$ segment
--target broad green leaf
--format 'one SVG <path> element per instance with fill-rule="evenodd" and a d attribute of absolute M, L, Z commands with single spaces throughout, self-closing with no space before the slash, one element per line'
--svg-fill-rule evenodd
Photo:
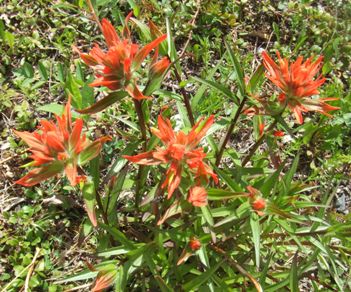
<path fill-rule="evenodd" d="M 191 126 L 191 124 L 188 117 L 187 111 L 183 103 L 177 101 L 176 103 L 179 114 L 181 118 L 183 124 L 183 128 L 187 128 L 186 127 L 190 128 Z"/>
<path fill-rule="evenodd" d="M 115 212 L 115 208 L 118 198 L 123 186 L 128 170 L 126 168 L 121 171 L 120 172 L 112 189 L 109 195 L 109 203 L 107 213 L 108 215 Z"/>
<path fill-rule="evenodd" d="M 201 211 L 204 218 L 209 225 L 212 226 L 214 225 L 213 217 L 212 216 L 211 211 L 208 205 L 201 207 Z"/>
<path fill-rule="evenodd" d="M 131 17 L 130 20 L 135 23 L 140 30 L 142 34 L 146 41 L 151 41 L 152 39 L 149 27 L 144 23 L 133 17 Z"/>
<path fill-rule="evenodd" d="M 96 213 L 95 209 L 96 201 L 96 193 L 95 189 L 94 184 L 93 182 L 88 180 L 88 181 L 84 183 L 84 185 L 82 189 L 82 192 L 86 210 L 89 218 L 93 226 L 96 227 L 97 225 Z"/>
<path fill-rule="evenodd" d="M 252 232 L 253 241 L 254 243 L 255 254 L 256 266 L 258 270 L 260 267 L 260 236 L 261 230 L 258 215 L 254 213 L 253 213 L 250 218 L 250 224 Z"/>
<path fill-rule="evenodd" d="M 80 91 L 79 89 L 79 85 L 77 81 L 73 75 L 69 72 L 67 72 L 67 76 L 65 84 L 65 88 L 66 94 L 72 98 L 72 104 L 75 108 L 80 109 L 81 109 L 83 104 L 82 100 L 82 96 Z"/>
<path fill-rule="evenodd" d="M 264 78 L 264 67 L 261 63 L 259 66 L 251 77 L 248 84 L 248 91 L 252 94 L 253 94 L 257 91 L 256 90 L 261 83 Z"/>
<path fill-rule="evenodd" d="M 39 61 L 38 66 L 39 72 L 42 78 L 42 79 L 47 80 L 48 80 L 48 74 L 45 66 L 43 62 L 41 61 Z"/>
<path fill-rule="evenodd" d="M 51 104 L 44 105 L 37 108 L 37 110 L 42 111 L 53 113 L 56 115 L 60 116 L 63 113 L 64 109 L 64 105 L 62 105 L 55 103 L 49 103 Z"/>
<path fill-rule="evenodd" d="M 128 95 L 128 93 L 124 91 L 116 91 L 118 92 L 113 92 L 108 94 L 108 95 L 89 107 L 84 109 L 78 110 L 76 111 L 82 114 L 93 114 L 99 112 L 103 110 L 109 106 L 120 100 Z"/>

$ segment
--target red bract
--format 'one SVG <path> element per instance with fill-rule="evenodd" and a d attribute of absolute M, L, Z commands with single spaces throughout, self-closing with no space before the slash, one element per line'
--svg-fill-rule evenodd
<path fill-rule="evenodd" d="M 280 130 L 275 130 L 277 131 L 274 131 L 273 135 L 276 137 L 282 137 L 286 134 L 284 132 Z"/>
<path fill-rule="evenodd" d="M 189 246 L 192 251 L 196 251 L 201 248 L 201 242 L 196 238 L 192 238 L 189 242 Z"/>
<path fill-rule="evenodd" d="M 192 204 L 197 207 L 206 206 L 207 204 L 207 196 L 208 196 L 207 192 L 205 188 L 200 186 L 196 186 L 191 188 L 190 187 L 188 201 Z"/>
<path fill-rule="evenodd" d="M 197 184 L 201 184 L 202 180 L 208 181 L 208 176 L 212 177 L 217 184 L 218 179 L 216 175 L 210 167 L 210 166 L 203 162 L 203 160 L 206 156 L 202 148 L 197 148 L 197 146 L 208 130 L 214 122 L 214 116 L 212 116 L 205 121 L 207 122 L 202 122 L 202 119 L 196 124 L 188 134 L 186 134 L 182 131 L 175 133 L 172 128 L 170 121 L 164 118 L 160 115 L 158 118 L 158 129 L 152 127 L 152 132 L 161 140 L 165 147 L 163 148 L 158 148 L 154 151 L 150 151 L 133 156 L 122 156 L 125 158 L 134 163 L 145 165 L 171 164 L 166 173 L 166 178 L 162 185 L 162 189 L 168 186 L 168 198 L 170 198 L 181 182 L 182 173 L 186 165 L 194 175 Z"/>
<path fill-rule="evenodd" d="M 329 111 L 340 109 L 338 107 L 332 106 L 326 103 L 326 101 L 330 101 L 337 100 L 337 98 L 328 98 L 312 99 L 311 96 L 319 94 L 318 88 L 324 83 L 326 79 L 320 75 L 316 78 L 315 77 L 319 70 L 323 57 L 321 56 L 313 63 L 313 57 L 308 58 L 304 63 L 303 61 L 303 57 L 299 56 L 296 61 L 290 64 L 286 58 L 282 59 L 278 51 L 277 53 L 278 59 L 278 63 L 277 65 L 265 51 L 262 53 L 263 59 L 263 63 L 268 72 L 265 76 L 283 91 L 279 96 L 278 99 L 282 104 L 286 104 L 295 115 L 298 123 L 302 124 L 303 122 L 302 112 L 316 111 L 330 117 Z"/>
<path fill-rule="evenodd" d="M 129 30 L 127 24 L 132 14 L 131 12 L 126 18 L 123 32 L 123 36 L 119 36 L 111 23 L 106 19 L 101 20 L 102 31 L 108 48 L 107 52 L 102 51 L 100 47 L 96 44 L 89 54 L 82 53 L 77 49 L 81 57 L 86 64 L 94 69 L 97 78 L 89 86 L 105 86 L 112 90 L 117 90 L 121 89 L 125 90 L 134 98 L 138 100 L 149 98 L 139 90 L 136 84 L 137 79 L 136 72 L 140 67 L 143 61 L 151 51 L 159 45 L 162 41 L 166 39 L 166 35 L 160 36 L 142 48 L 139 45 L 132 42 Z M 157 75 L 162 75 L 170 63 L 166 56 L 158 62 L 156 53 L 150 71 L 151 78 Z"/>
<path fill-rule="evenodd" d="M 97 156 L 101 150 L 102 144 L 111 139 L 108 137 L 103 137 L 93 142 L 88 141 L 85 134 L 82 134 L 83 120 L 79 118 L 72 124 L 70 102 L 68 102 L 61 117 L 57 116 L 57 125 L 53 122 L 45 120 L 40 121 L 39 131 L 33 132 L 34 133 L 14 131 L 16 135 L 20 137 L 30 148 L 29 149 L 32 153 L 31 157 L 33 160 L 29 165 L 37 167 L 32 170 L 25 176 L 15 182 L 24 186 L 33 186 L 44 180 L 54 176 L 58 174 L 64 170 L 65 173 L 72 186 L 76 185 L 83 177 L 78 176 L 77 170 L 77 166 L 85 163 Z"/>

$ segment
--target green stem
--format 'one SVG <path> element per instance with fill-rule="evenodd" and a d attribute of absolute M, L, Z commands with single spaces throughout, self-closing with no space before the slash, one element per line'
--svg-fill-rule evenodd
<path fill-rule="evenodd" d="M 228 128 L 227 133 L 222 142 L 221 145 L 219 152 L 217 154 L 216 162 L 216 166 L 218 166 L 219 165 L 223 155 L 226 145 L 228 142 L 232 133 L 239 118 L 243 108 L 247 100 L 247 96 L 245 96 L 240 103 L 235 115 L 232 120 Z"/>
<path fill-rule="evenodd" d="M 181 86 L 181 81 L 182 83 L 181 77 L 176 67 L 174 65 L 174 70 L 176 78 L 180 86 L 180 88 L 183 98 L 184 103 L 188 114 L 189 120 L 192 126 L 194 126 L 195 122 L 193 113 L 191 108 L 190 99 L 190 98 L 186 90 L 182 87 Z"/>
<path fill-rule="evenodd" d="M 147 130 L 144 116 L 142 108 L 142 104 L 140 100 L 133 99 L 135 107 L 136 112 L 138 117 L 139 125 L 141 132 L 143 143 L 143 151 L 146 151 L 147 139 Z"/>
<path fill-rule="evenodd" d="M 135 105 L 135 109 L 137 113 L 140 128 L 143 142 L 143 151 L 145 152 L 147 148 L 147 129 L 143 112 L 142 108 L 142 104 L 140 100 L 133 99 Z M 141 199 L 140 193 L 141 185 L 141 178 L 143 173 L 144 167 L 143 165 L 139 165 L 139 167 L 136 179 L 136 186 L 135 195 L 136 197 L 135 202 L 135 206 L 138 211 L 139 207 Z"/>
<path fill-rule="evenodd" d="M 242 163 L 242 167 L 243 167 L 248 163 L 255 152 L 262 143 L 263 142 L 265 137 L 266 137 L 266 134 L 263 134 L 250 149 L 249 153 L 244 159 Z M 277 123 L 277 119 L 275 119 L 275 120 L 269 127 L 266 131 L 268 133 L 275 127 Z"/>

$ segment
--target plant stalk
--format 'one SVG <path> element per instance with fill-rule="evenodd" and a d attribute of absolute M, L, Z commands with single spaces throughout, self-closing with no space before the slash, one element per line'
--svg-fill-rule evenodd
<path fill-rule="evenodd" d="M 263 142 L 265 137 L 266 137 L 266 134 L 263 134 L 250 149 L 249 153 L 244 159 L 242 163 L 242 167 L 243 167 L 248 163 L 255 152 L 262 143 Z M 269 127 L 266 131 L 267 133 L 271 131 L 276 125 L 278 121 L 275 118 L 275 120 Z"/>
<path fill-rule="evenodd" d="M 228 142 L 232 133 L 239 118 L 243 108 L 247 100 L 247 96 L 245 96 L 240 103 L 235 115 L 232 120 L 229 127 L 228 128 L 227 133 L 223 140 L 222 141 L 220 149 L 218 153 L 217 154 L 216 162 L 215 165 L 217 166 L 219 165 L 223 155 L 226 145 Z"/>
<path fill-rule="evenodd" d="M 190 98 L 186 90 L 182 87 L 180 89 L 183 96 L 184 103 L 188 114 L 189 120 L 192 126 L 194 126 L 195 122 L 193 113 L 191 108 L 190 99 Z M 181 77 L 176 67 L 174 65 L 174 70 L 176 78 L 179 84 L 182 82 Z"/>

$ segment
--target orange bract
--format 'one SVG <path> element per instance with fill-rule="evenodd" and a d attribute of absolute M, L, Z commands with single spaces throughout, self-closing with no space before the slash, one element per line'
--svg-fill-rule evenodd
<path fill-rule="evenodd" d="M 193 205 L 197 207 L 207 206 L 207 199 L 208 195 L 206 189 L 203 187 L 199 186 L 195 186 L 191 188 L 190 187 L 188 201 Z"/>
<path fill-rule="evenodd" d="M 282 59 L 278 51 L 277 53 L 278 59 L 278 63 L 275 63 L 265 51 L 262 53 L 263 59 L 263 63 L 268 72 L 265 76 L 283 91 L 282 92 L 277 99 L 282 103 L 286 103 L 287 105 L 294 113 L 298 123 L 302 124 L 303 122 L 302 112 L 316 111 L 328 116 L 332 116 L 327 112 L 339 109 L 326 103 L 326 101 L 330 101 L 337 100 L 337 98 L 328 98 L 312 99 L 311 96 L 319 94 L 318 88 L 324 83 L 326 79 L 320 75 L 316 78 L 315 77 L 319 70 L 323 57 L 321 56 L 315 61 L 313 63 L 313 57 L 308 58 L 304 63 L 303 61 L 303 57 L 299 56 L 296 61 L 290 64 L 286 58 Z"/>
<path fill-rule="evenodd" d="M 86 64 L 94 69 L 97 78 L 89 86 L 105 86 L 112 90 L 117 90 L 121 89 L 125 90 L 134 98 L 139 100 L 148 98 L 140 91 L 136 84 L 137 78 L 134 73 L 139 69 L 143 61 L 151 51 L 157 47 L 160 43 L 166 39 L 166 35 L 160 36 L 145 46 L 140 49 L 139 45 L 132 42 L 129 30 L 127 24 L 132 14 L 131 12 L 126 18 L 123 33 L 123 37 L 119 37 L 112 24 L 106 19 L 101 20 L 102 31 L 108 48 L 107 52 L 102 51 L 100 47 L 96 44 L 89 54 L 82 53 L 77 49 L 81 57 Z M 157 61 L 158 55 L 156 51 L 150 70 L 150 75 L 153 76 L 163 74 L 170 63 L 167 57 Z"/>
<path fill-rule="evenodd" d="M 83 119 L 77 119 L 73 124 L 71 117 L 70 100 L 66 106 L 64 112 L 61 117 L 57 116 L 57 125 L 53 122 L 45 120 L 40 121 L 39 131 L 33 132 L 34 133 L 14 131 L 16 135 L 20 137 L 30 148 L 29 149 L 32 153 L 31 157 L 33 160 L 29 165 L 37 167 L 15 183 L 25 186 L 33 186 L 46 179 L 56 175 L 64 170 L 68 179 L 73 186 L 77 184 L 83 177 L 78 176 L 77 169 L 78 164 L 82 165 L 86 162 L 97 156 L 101 150 L 102 144 L 111 139 L 108 137 L 103 137 L 91 143 L 86 139 L 86 135 L 82 133 L 83 123 Z"/>
<path fill-rule="evenodd" d="M 202 119 L 196 124 L 188 134 L 186 134 L 182 131 L 175 133 L 172 128 L 170 121 L 164 118 L 160 115 L 158 118 L 158 129 L 152 128 L 152 132 L 162 141 L 165 146 L 164 148 L 157 148 L 157 150 L 143 153 L 133 156 L 122 156 L 132 162 L 144 165 L 158 165 L 164 163 L 170 164 L 170 168 L 166 171 L 166 178 L 162 185 L 162 189 L 168 186 L 168 198 L 170 198 L 175 190 L 180 184 L 183 170 L 185 170 L 185 165 L 187 165 L 190 171 L 194 174 L 197 184 L 200 184 L 202 179 L 208 182 L 208 176 L 210 176 L 217 182 L 218 180 L 216 175 L 210 167 L 210 166 L 203 162 L 203 160 L 206 156 L 202 148 L 197 148 L 197 146 L 208 130 L 214 122 L 214 117 L 212 116 L 202 123 Z"/>
<path fill-rule="evenodd" d="M 189 242 L 189 246 L 192 251 L 196 251 L 201 248 L 201 241 L 200 243 L 199 239 L 195 238 L 192 238 Z"/>

